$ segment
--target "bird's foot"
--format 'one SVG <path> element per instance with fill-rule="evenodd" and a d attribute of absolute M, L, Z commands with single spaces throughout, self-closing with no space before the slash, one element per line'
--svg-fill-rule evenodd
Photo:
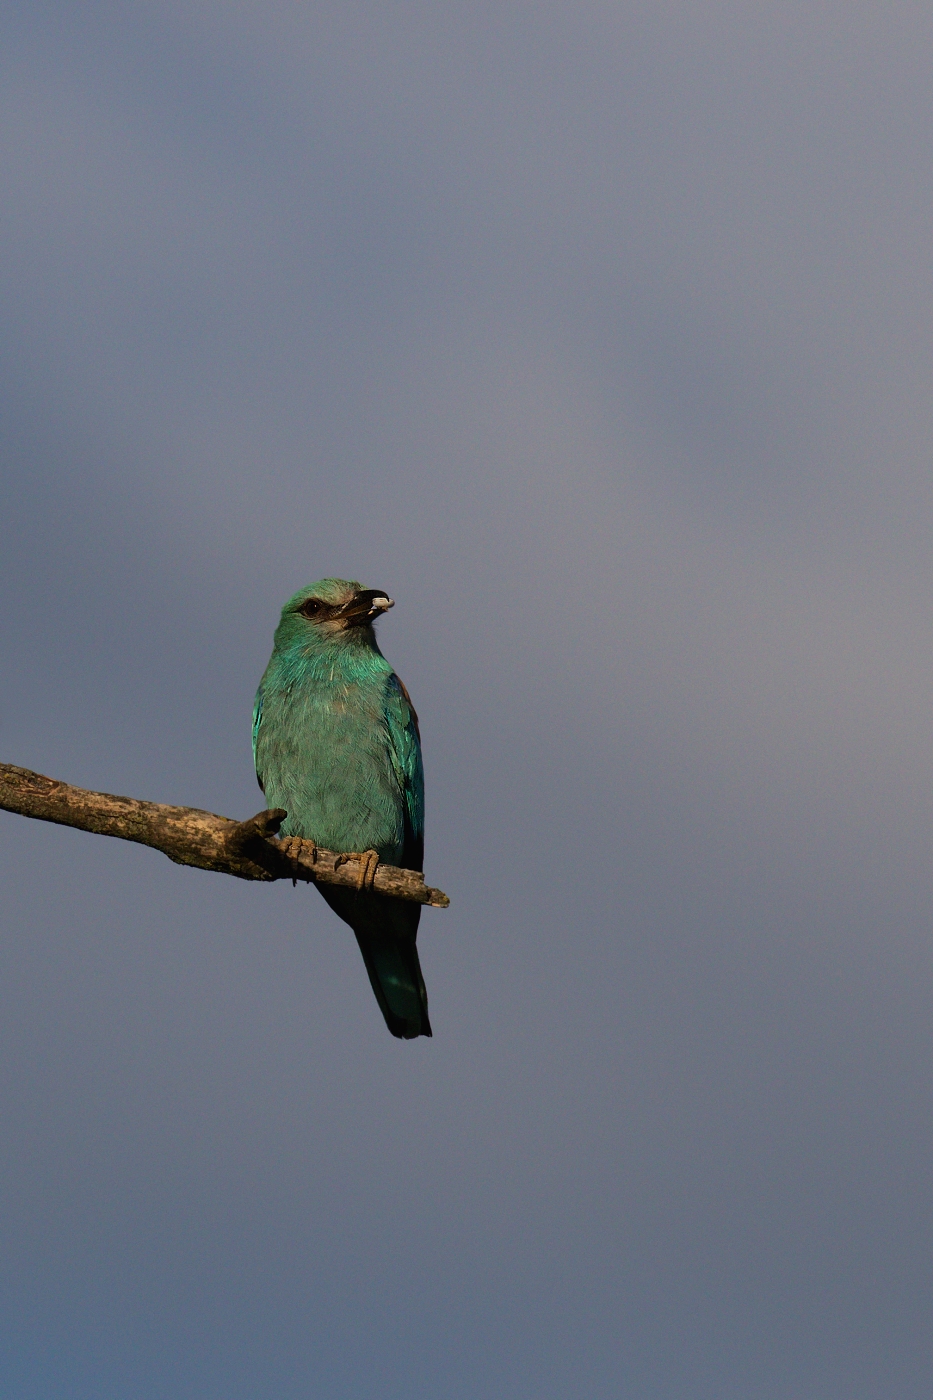
<path fill-rule="evenodd" d="M 335 858 L 334 869 L 338 869 L 342 865 L 354 860 L 359 863 L 359 871 L 357 881 L 357 890 L 373 890 L 375 876 L 380 860 L 378 853 L 371 849 L 362 853 L 354 852 L 341 853 Z"/>
<path fill-rule="evenodd" d="M 357 889 L 371 891 L 374 886 L 375 875 L 380 862 L 379 855 L 373 848 L 362 853 L 359 858 L 360 866 L 357 884 Z"/>
<path fill-rule="evenodd" d="M 305 854 L 305 846 L 311 847 L 310 854 L 313 862 L 316 852 L 315 843 L 296 836 L 280 838 L 282 853 L 291 866 L 293 887 L 296 887 L 298 874 L 302 867 L 301 857 Z"/>

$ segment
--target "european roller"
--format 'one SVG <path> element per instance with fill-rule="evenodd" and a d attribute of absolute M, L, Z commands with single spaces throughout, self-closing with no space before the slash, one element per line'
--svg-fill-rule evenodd
<path fill-rule="evenodd" d="M 372 622 L 394 604 L 382 591 L 362 588 L 357 582 L 329 578 L 304 587 L 285 604 L 275 633 L 273 652 L 257 692 L 253 717 L 253 753 L 258 781 L 269 806 L 287 811 L 280 835 L 301 837 L 338 852 L 376 852 L 381 861 L 408 869 L 422 870 L 424 817 L 423 772 L 417 717 L 405 688 L 378 647 Z M 421 905 L 361 891 L 319 884 L 325 901 L 354 930 L 375 995 L 392 1035 L 406 1039 L 432 1035 L 416 941 Z"/>

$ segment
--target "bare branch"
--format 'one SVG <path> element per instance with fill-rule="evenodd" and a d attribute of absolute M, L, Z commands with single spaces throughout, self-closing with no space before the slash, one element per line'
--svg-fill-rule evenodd
<path fill-rule="evenodd" d="M 275 836 L 287 813 L 279 809 L 262 812 L 242 823 L 199 809 L 172 806 L 80 789 L 13 765 L 0 764 L 0 810 L 140 843 L 161 851 L 175 862 L 251 880 L 269 881 L 287 878 L 359 888 L 367 872 L 357 853 L 338 853 L 316 847 L 313 842 L 290 839 L 286 848 Z M 449 906 L 449 898 L 441 891 L 424 885 L 423 874 L 379 863 L 371 887 L 377 893 L 442 908 Z"/>

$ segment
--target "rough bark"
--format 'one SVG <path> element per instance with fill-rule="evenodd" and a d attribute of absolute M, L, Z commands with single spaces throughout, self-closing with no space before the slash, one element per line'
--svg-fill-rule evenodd
<path fill-rule="evenodd" d="M 287 843 L 274 838 L 287 813 L 280 809 L 264 811 L 242 823 L 203 810 L 172 806 L 81 789 L 13 765 L 0 764 L 0 810 L 140 843 L 161 851 L 176 863 L 253 880 L 269 881 L 287 878 L 358 888 L 368 872 L 358 853 L 338 853 L 315 847 L 313 842 L 292 840 Z M 377 893 L 442 908 L 449 906 L 449 899 L 442 891 L 426 886 L 422 874 L 379 863 L 370 887 Z"/>

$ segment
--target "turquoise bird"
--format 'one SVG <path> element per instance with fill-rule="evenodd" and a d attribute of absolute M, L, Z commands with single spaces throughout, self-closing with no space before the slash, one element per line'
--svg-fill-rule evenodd
<path fill-rule="evenodd" d="M 379 650 L 372 622 L 395 604 L 382 591 L 362 588 L 357 582 L 329 578 L 304 587 L 285 604 L 275 633 L 273 652 L 258 689 L 253 712 L 253 753 L 258 781 L 270 808 L 286 809 L 280 835 L 301 837 L 338 852 L 375 851 L 385 863 L 421 871 L 423 867 L 424 796 L 422 759 L 417 717 L 405 688 Z M 393 1036 L 406 1039 L 432 1035 L 416 942 L 420 905 L 335 886 L 317 886 L 328 904 L 354 930 L 379 1007 Z"/>

